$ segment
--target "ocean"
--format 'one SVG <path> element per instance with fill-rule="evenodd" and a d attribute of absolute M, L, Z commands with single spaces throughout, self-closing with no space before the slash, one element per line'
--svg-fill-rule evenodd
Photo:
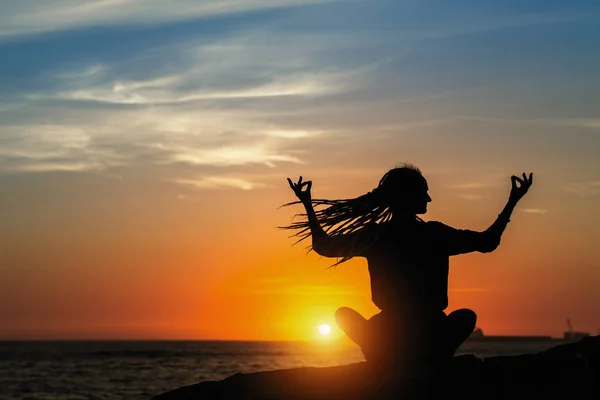
<path fill-rule="evenodd" d="M 0 342 L 0 400 L 90 400 L 95 399 L 118 400 L 147 400 L 156 395 L 169 390 L 207 380 L 218 380 L 239 372 L 252 372 L 308 366 L 322 367 L 346 364 L 365 361 L 359 348 L 349 343 L 317 342 L 244 342 L 210 341 L 60 341 L 51 342 L 32 341 L 28 342 Z M 466 342 L 458 352 L 462 354 L 474 354 L 481 357 L 530 353 L 544 350 L 558 343 L 545 341 L 533 342 L 502 341 L 498 342 Z"/>

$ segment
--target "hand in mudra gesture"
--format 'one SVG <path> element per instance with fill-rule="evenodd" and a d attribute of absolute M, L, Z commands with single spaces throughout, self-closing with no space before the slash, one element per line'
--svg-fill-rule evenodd
<path fill-rule="evenodd" d="M 524 172 L 523 175 L 522 173 L 523 179 L 513 175 L 511 178 L 512 186 L 510 194 L 510 198 L 515 201 L 519 201 L 527 192 L 531 186 L 533 181 L 533 173 L 530 173 L 528 177 Z"/>
<path fill-rule="evenodd" d="M 291 188 L 300 201 L 304 203 L 311 202 L 311 195 L 310 191 L 312 186 L 312 182 L 310 181 L 302 182 L 302 176 L 300 176 L 298 182 L 294 183 L 290 178 L 286 178 Z M 303 189 L 306 187 L 304 191 Z"/>

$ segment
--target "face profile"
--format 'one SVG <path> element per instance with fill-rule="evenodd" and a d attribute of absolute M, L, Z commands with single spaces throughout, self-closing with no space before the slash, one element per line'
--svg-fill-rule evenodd
<path fill-rule="evenodd" d="M 418 169 L 403 167 L 390 170 L 380 181 L 379 188 L 383 195 L 383 200 L 390 208 L 393 214 L 400 216 L 404 215 L 407 216 L 427 213 L 427 204 L 432 200 L 428 193 L 429 188 L 426 180 Z"/>
<path fill-rule="evenodd" d="M 428 203 L 432 201 L 432 199 L 429 194 L 428 192 L 429 188 L 428 187 L 427 182 L 424 177 L 423 180 L 424 184 L 422 189 L 418 192 L 419 200 L 419 201 L 421 205 L 420 211 L 417 211 L 416 214 L 424 214 L 428 211 L 427 210 Z"/>
<path fill-rule="evenodd" d="M 427 211 L 427 206 L 432 200 L 428 193 L 428 187 L 427 182 L 425 178 L 421 176 L 420 180 L 411 192 L 407 194 L 410 201 L 407 205 L 407 212 L 417 214 L 425 214 Z"/>

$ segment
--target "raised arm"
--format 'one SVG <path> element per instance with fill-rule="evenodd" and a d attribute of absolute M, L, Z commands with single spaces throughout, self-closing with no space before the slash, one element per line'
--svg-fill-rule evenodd
<path fill-rule="evenodd" d="M 312 248 L 317 254 L 327 257 L 349 257 L 360 256 L 365 247 L 364 245 L 368 239 L 366 231 L 358 232 L 352 234 L 346 235 L 331 236 L 327 234 L 319 222 L 315 211 L 313 207 L 311 194 L 312 182 L 308 181 L 303 182 L 301 176 L 296 184 L 289 178 L 287 178 L 289 185 L 305 208 L 311 234 L 312 242 Z"/>
<path fill-rule="evenodd" d="M 533 172 L 527 176 L 524 172 L 522 178 L 515 176 L 511 176 L 512 188 L 507 203 L 496 219 L 485 231 L 481 232 L 466 230 L 458 230 L 450 227 L 446 227 L 444 237 L 444 241 L 448 247 L 450 255 L 462 254 L 470 252 L 477 251 L 485 253 L 494 251 L 499 246 L 501 239 L 503 233 L 517 204 L 530 188 L 533 182 Z"/>
<path fill-rule="evenodd" d="M 529 177 L 524 173 L 522 173 L 523 179 L 513 175 L 511 179 L 512 186 L 508 201 L 503 209 L 494 222 L 483 234 L 485 237 L 482 252 L 490 252 L 496 249 L 500 243 L 501 237 L 517 204 L 530 188 L 533 182 L 533 173 L 529 173 Z"/>

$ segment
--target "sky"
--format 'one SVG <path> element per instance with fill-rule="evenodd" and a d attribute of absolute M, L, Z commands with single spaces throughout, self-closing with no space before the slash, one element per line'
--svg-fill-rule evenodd
<path fill-rule="evenodd" d="M 301 208 L 279 206 L 295 200 L 285 178 L 312 180 L 314 198 L 353 198 L 373 189 L 385 171 L 407 161 L 419 167 L 427 179 L 433 200 L 423 218 L 465 229 L 484 230 L 492 223 L 507 201 L 511 175 L 534 172 L 534 185 L 515 211 L 498 250 L 488 254 L 472 253 L 451 258 L 448 312 L 465 306 L 478 312 L 478 325 L 488 334 L 540 334 L 561 336 L 570 317 L 574 328 L 596 334 L 600 328 L 600 212 L 600 51 L 600 5 L 597 1 L 513 0 L 499 2 L 423 0 L 102 0 L 74 2 L 63 0 L 8 0 L 0 3 L 0 310 L 0 339 L 160 339 L 313 340 L 318 324 L 330 323 L 338 336 L 333 315 L 337 307 L 350 306 L 368 317 L 379 311 L 371 302 L 366 261 L 360 258 L 327 270 L 335 260 L 320 257 L 277 227 L 289 224 Z"/>

